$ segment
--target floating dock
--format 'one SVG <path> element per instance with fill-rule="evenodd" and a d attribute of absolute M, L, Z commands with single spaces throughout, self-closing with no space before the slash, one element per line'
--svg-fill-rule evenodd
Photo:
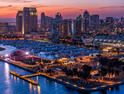
<path fill-rule="evenodd" d="M 40 76 L 42 74 L 40 73 L 34 73 L 36 74 L 25 75 L 20 77 L 28 78 L 31 77 Z"/>
<path fill-rule="evenodd" d="M 39 82 L 33 80 L 25 77 L 13 71 L 10 71 L 10 75 L 11 74 L 20 78 L 28 82 L 33 84 L 34 85 L 39 85 Z"/>

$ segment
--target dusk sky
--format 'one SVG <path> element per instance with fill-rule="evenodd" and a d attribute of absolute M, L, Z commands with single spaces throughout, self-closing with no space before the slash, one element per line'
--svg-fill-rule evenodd
<path fill-rule="evenodd" d="M 101 19 L 107 16 L 119 17 L 124 16 L 124 0 L 0 0 L 0 18 L 15 18 L 18 10 L 22 10 L 24 6 L 25 7 L 36 7 L 38 12 L 38 14 L 39 16 L 41 12 L 45 12 L 46 15 L 54 17 L 54 15 L 58 12 L 60 12 L 64 18 L 74 18 L 79 14 L 81 14 L 85 11 L 83 10 L 87 10 L 91 13 L 89 14 L 99 14 Z M 40 16 L 39 17 L 40 19 Z"/>

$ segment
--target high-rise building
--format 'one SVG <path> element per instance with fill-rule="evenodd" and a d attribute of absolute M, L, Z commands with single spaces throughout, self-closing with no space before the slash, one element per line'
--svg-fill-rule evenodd
<path fill-rule="evenodd" d="M 45 13 L 41 13 L 41 30 L 44 31 L 51 31 L 52 29 L 52 24 L 53 18 L 48 16 L 45 16 Z"/>
<path fill-rule="evenodd" d="M 65 38 L 70 37 L 72 37 L 72 21 L 70 20 L 63 20 L 62 23 L 62 29 L 61 36 Z"/>
<path fill-rule="evenodd" d="M 8 28 L 9 33 L 14 34 L 16 30 L 16 26 L 14 25 L 9 25 Z"/>
<path fill-rule="evenodd" d="M 45 13 L 41 13 L 41 30 L 44 31 L 45 31 L 46 27 L 46 18 Z"/>
<path fill-rule="evenodd" d="M 82 15 L 79 15 L 76 19 L 75 21 L 74 19 L 74 34 L 75 38 L 81 38 L 82 33 L 83 29 L 83 26 Z"/>
<path fill-rule="evenodd" d="M 6 22 L 0 22 L 0 33 L 4 33 L 2 34 L 8 33 L 8 23 Z"/>
<path fill-rule="evenodd" d="M 53 26 L 52 31 L 52 35 L 55 37 L 59 37 L 63 38 L 72 37 L 72 21 L 70 20 L 54 20 L 52 26 Z"/>
<path fill-rule="evenodd" d="M 121 17 L 121 21 L 124 27 L 124 17 Z"/>
<path fill-rule="evenodd" d="M 34 32 L 38 31 L 37 30 L 37 12 L 36 8 L 28 7 L 24 7 L 23 11 L 22 24 L 22 33 L 24 34 Z"/>
<path fill-rule="evenodd" d="M 52 36 L 58 38 L 60 35 L 61 30 L 62 32 L 62 20 L 54 20 L 52 23 Z"/>
<path fill-rule="evenodd" d="M 83 29 L 84 33 L 89 33 L 89 13 L 86 9 L 83 15 Z"/>
<path fill-rule="evenodd" d="M 16 16 L 16 30 L 18 31 L 22 31 L 22 21 L 23 11 L 18 11 L 17 15 Z"/>
<path fill-rule="evenodd" d="M 90 18 L 90 30 L 93 30 L 98 31 L 99 25 L 99 15 L 91 15 Z"/>
<path fill-rule="evenodd" d="M 58 20 L 62 20 L 63 19 L 62 15 L 58 12 L 55 16 L 55 19 Z"/>
<path fill-rule="evenodd" d="M 52 24 L 53 18 L 48 16 L 46 16 L 46 21 L 45 19 L 46 23 L 46 31 L 51 31 L 52 29 Z"/>
<path fill-rule="evenodd" d="M 106 22 L 105 20 L 106 24 L 106 27 L 111 30 L 113 29 L 114 25 L 114 21 L 113 17 L 106 17 Z"/>

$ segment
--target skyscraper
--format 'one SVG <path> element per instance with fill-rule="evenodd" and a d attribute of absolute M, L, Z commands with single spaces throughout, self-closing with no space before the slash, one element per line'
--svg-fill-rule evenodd
<path fill-rule="evenodd" d="M 46 31 L 51 31 L 52 29 L 52 24 L 53 18 L 48 16 L 46 16 L 46 21 L 45 19 L 46 23 Z"/>
<path fill-rule="evenodd" d="M 18 31 L 22 31 L 22 21 L 23 11 L 18 11 L 17 15 L 16 16 L 16 30 Z"/>
<path fill-rule="evenodd" d="M 81 38 L 81 35 L 83 30 L 83 26 L 82 15 L 79 15 L 74 22 L 74 34 L 75 38 Z"/>
<path fill-rule="evenodd" d="M 8 23 L 6 22 L 0 22 L 0 33 L 1 33 L 5 34 L 8 33 Z"/>
<path fill-rule="evenodd" d="M 45 16 L 45 13 L 41 13 L 41 30 L 44 31 L 51 31 L 52 29 L 52 24 L 53 18 L 48 16 Z"/>
<path fill-rule="evenodd" d="M 70 20 L 63 20 L 62 23 L 62 29 L 61 36 L 65 38 L 70 37 L 72 37 L 72 21 Z"/>
<path fill-rule="evenodd" d="M 89 33 L 89 13 L 86 9 L 83 15 L 83 29 L 84 33 Z"/>
<path fill-rule="evenodd" d="M 55 19 L 58 20 L 62 20 L 63 19 L 62 15 L 58 12 L 55 16 Z"/>
<path fill-rule="evenodd" d="M 106 17 L 106 26 L 110 31 L 113 30 L 114 25 L 114 21 L 113 17 Z"/>
<path fill-rule="evenodd" d="M 45 31 L 46 27 L 46 18 L 45 13 L 41 13 L 41 30 L 44 31 Z"/>
<path fill-rule="evenodd" d="M 91 15 L 90 18 L 90 30 L 93 30 L 97 31 L 99 27 L 99 15 Z"/>
<path fill-rule="evenodd" d="M 121 21 L 124 27 L 124 17 L 121 17 Z"/>
<path fill-rule="evenodd" d="M 52 23 L 52 35 L 54 38 L 58 38 L 60 35 L 61 30 L 62 32 L 62 20 L 54 20 Z"/>
<path fill-rule="evenodd" d="M 58 37 L 63 38 L 72 37 L 72 20 L 54 20 L 52 26 L 53 26 L 52 31 L 53 38 L 54 37 Z"/>
<path fill-rule="evenodd" d="M 24 34 L 34 32 L 38 31 L 37 30 L 37 12 L 36 8 L 29 7 L 31 8 L 27 7 L 24 7 L 23 11 L 22 24 L 23 22 L 22 29 L 22 33 Z"/>

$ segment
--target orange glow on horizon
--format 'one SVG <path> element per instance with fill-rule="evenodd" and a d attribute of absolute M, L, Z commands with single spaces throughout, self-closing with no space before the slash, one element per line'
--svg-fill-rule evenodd
<path fill-rule="evenodd" d="M 0 18 L 15 18 L 18 11 L 19 10 L 23 10 L 23 7 L 36 7 L 38 12 L 38 16 L 40 19 L 41 12 L 43 12 L 48 16 L 54 17 L 57 12 L 60 12 L 64 18 L 76 18 L 79 14 L 83 14 L 84 10 L 89 10 L 87 11 L 91 14 L 99 14 L 101 18 L 102 17 L 111 16 L 117 17 L 115 16 L 120 17 L 124 15 L 122 5 L 121 5 L 124 1 L 120 0 L 115 0 L 115 2 L 113 3 L 110 2 L 113 0 L 106 1 L 106 2 L 94 0 L 90 1 L 86 0 L 81 1 L 83 0 L 64 0 L 60 1 L 56 0 L 48 1 L 50 0 L 35 0 L 37 1 L 32 0 L 28 1 L 29 0 L 15 0 L 15 2 L 10 1 L 12 0 L 7 0 L 5 1 L 0 1 L 1 4 L 0 9 Z M 113 10 L 115 11 L 112 11 Z"/>

